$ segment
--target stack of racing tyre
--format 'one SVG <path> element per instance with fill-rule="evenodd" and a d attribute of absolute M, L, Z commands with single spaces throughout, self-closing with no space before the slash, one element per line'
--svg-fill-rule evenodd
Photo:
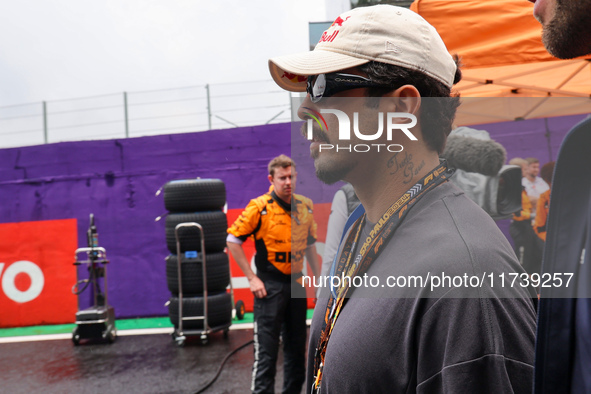
<path fill-rule="evenodd" d="M 220 179 L 189 179 L 170 181 L 163 186 L 165 206 L 168 212 L 166 219 L 166 240 L 168 249 L 171 253 L 166 259 L 166 270 L 167 282 L 171 295 L 168 307 L 170 320 L 177 330 L 179 326 L 179 293 L 182 289 L 182 318 L 204 316 L 204 305 L 207 298 L 207 321 L 209 327 L 204 327 L 204 319 L 182 320 L 182 330 L 200 330 L 218 327 L 225 327 L 225 335 L 232 319 L 232 294 L 226 291 L 230 281 L 229 259 L 225 251 L 227 231 L 227 221 L 224 209 L 226 198 L 225 184 Z M 179 228 L 178 234 L 181 254 L 177 256 L 177 243 L 174 229 L 181 223 L 196 223 L 202 226 L 205 250 L 202 251 L 201 234 L 198 228 L 193 226 Z M 203 273 L 203 258 L 205 254 L 205 279 Z M 207 297 L 204 297 L 204 284 L 207 289 Z M 179 260 L 181 286 L 179 286 Z"/>

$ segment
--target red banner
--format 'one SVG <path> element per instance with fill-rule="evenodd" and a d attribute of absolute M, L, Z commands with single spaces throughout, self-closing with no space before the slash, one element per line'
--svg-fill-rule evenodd
<path fill-rule="evenodd" d="M 77 247 L 77 219 L 57 220 L 0 224 L 0 327 L 13 327 L 48 324 L 74 323 L 77 309 L 77 298 L 70 292 L 76 281 L 76 270 L 73 264 L 75 258 L 74 253 Z"/>

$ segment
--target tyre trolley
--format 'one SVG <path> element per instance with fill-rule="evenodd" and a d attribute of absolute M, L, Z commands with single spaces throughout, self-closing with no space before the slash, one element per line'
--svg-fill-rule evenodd
<path fill-rule="evenodd" d="M 200 336 L 201 344 L 207 344 L 209 334 L 219 331 L 223 331 L 224 337 L 228 337 L 229 328 L 233 322 L 231 317 L 228 323 L 212 327 L 210 326 L 208 320 L 208 300 L 206 258 L 205 245 L 203 228 L 200 224 L 193 222 L 179 223 L 175 228 L 175 233 L 178 269 L 178 325 L 173 331 L 172 336 L 178 346 L 184 346 L 185 341 L 187 336 Z M 200 234 L 202 260 L 203 296 L 203 315 L 184 316 L 183 311 L 183 291 L 181 265 L 181 248 L 178 231 L 184 227 L 196 227 Z M 244 309 L 243 303 L 237 304 L 234 308 L 234 295 L 232 283 L 230 274 L 230 290 L 232 309 L 232 317 L 238 314 L 240 319 L 240 313 L 243 317 Z M 191 320 L 199 320 L 203 321 L 202 329 L 183 329 L 183 322 Z"/>
<path fill-rule="evenodd" d="M 77 271 L 77 283 L 73 286 L 72 291 L 78 298 L 78 311 L 76 314 L 76 326 L 73 331 L 72 338 L 74 345 L 79 345 L 81 339 L 101 339 L 111 343 L 116 339 L 115 317 L 114 308 L 108 304 L 107 283 L 107 265 L 109 262 L 106 255 L 106 250 L 102 247 L 98 247 L 98 234 L 95 227 L 93 213 L 90 216 L 90 225 L 87 233 L 88 239 L 88 247 L 80 248 L 75 251 L 75 260 L 74 265 L 77 267 L 84 264 L 88 266 L 89 278 L 80 280 L 78 277 L 78 268 Z M 80 296 L 90 285 L 93 296 L 93 305 L 85 309 L 80 310 Z M 101 291 L 99 280 L 102 276 L 104 280 L 104 291 Z M 85 253 L 85 259 L 79 259 L 79 256 L 84 256 Z"/>

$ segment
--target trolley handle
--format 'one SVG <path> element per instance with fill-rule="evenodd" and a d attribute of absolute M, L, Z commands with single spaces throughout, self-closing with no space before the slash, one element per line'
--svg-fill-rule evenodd
<path fill-rule="evenodd" d="M 178 295 L 179 311 L 179 332 L 182 337 L 183 333 L 183 307 L 182 309 L 183 301 L 182 277 L 181 270 L 181 249 L 179 235 L 179 229 L 186 227 L 197 227 L 200 233 L 201 252 L 202 260 L 203 284 L 204 310 L 203 321 L 204 321 L 203 332 L 209 331 L 208 317 L 208 304 L 207 300 L 208 294 L 207 287 L 206 258 L 205 247 L 204 232 L 203 228 L 199 223 L 193 222 L 185 222 L 183 223 L 179 223 L 175 228 L 175 237 L 178 263 L 177 270 L 179 291 Z"/>
<path fill-rule="evenodd" d="M 109 262 L 106 255 L 106 250 L 102 247 L 85 247 L 76 249 L 75 254 L 75 260 L 74 265 L 78 265 L 91 262 L 90 255 L 92 253 L 97 253 L 96 257 L 94 258 L 94 262 L 101 263 L 105 264 Z M 87 260 L 79 260 L 77 255 L 81 253 L 87 253 Z"/>

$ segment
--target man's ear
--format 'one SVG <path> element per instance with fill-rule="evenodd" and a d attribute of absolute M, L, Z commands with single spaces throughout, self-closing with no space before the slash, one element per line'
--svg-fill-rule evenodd
<path fill-rule="evenodd" d="M 269 182 L 272 184 L 273 182 L 273 176 L 269 174 L 268 177 Z"/>
<path fill-rule="evenodd" d="M 421 97 L 419 92 L 415 86 L 411 85 L 403 85 L 397 89 L 385 95 L 384 97 L 389 97 L 393 98 L 392 105 L 395 106 L 394 110 L 389 112 L 399 112 L 410 113 L 418 117 L 419 112 L 421 105 Z"/>

